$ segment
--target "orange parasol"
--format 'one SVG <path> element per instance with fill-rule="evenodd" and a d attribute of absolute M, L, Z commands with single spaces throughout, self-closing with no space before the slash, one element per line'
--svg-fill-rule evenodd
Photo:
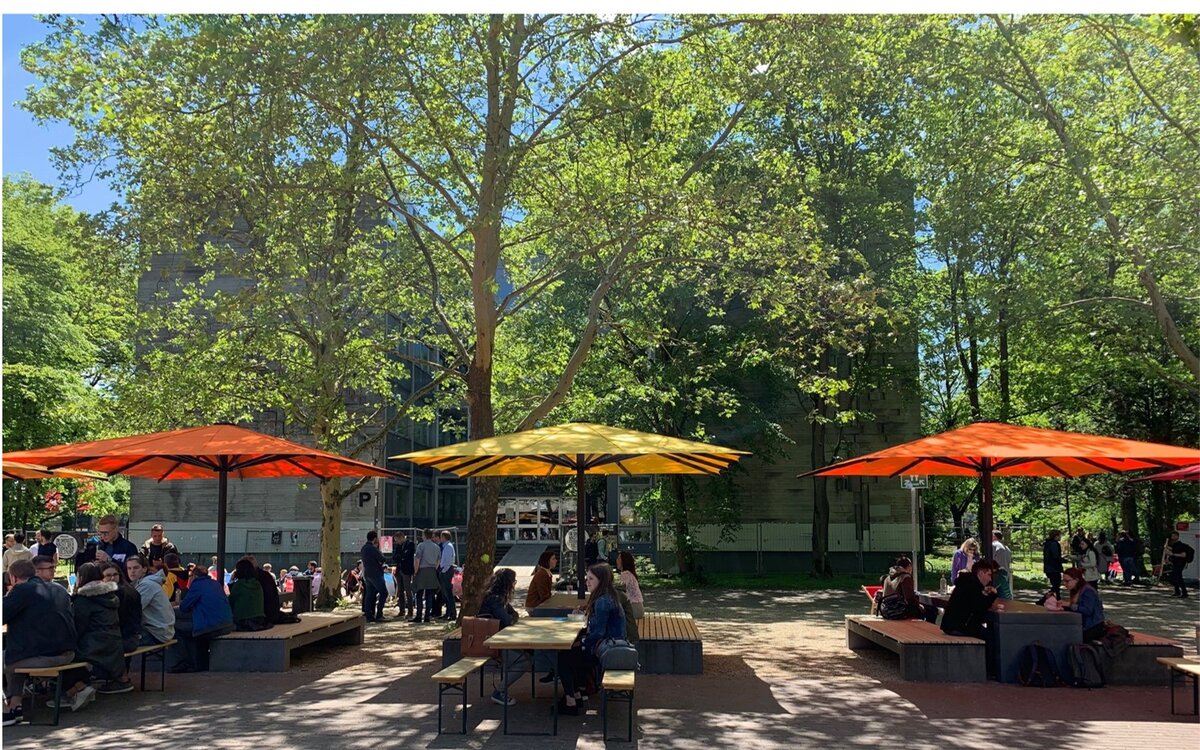
<path fill-rule="evenodd" d="M 889 476 L 914 475 L 979 476 L 981 480 L 980 527 L 981 545 L 990 560 L 992 523 L 992 476 L 1040 476 L 1073 477 L 1104 473 L 1118 473 L 1150 468 L 1169 468 L 1200 463 L 1200 450 L 1124 439 L 990 422 L 981 422 L 899 445 L 809 472 L 799 476 Z"/>
<path fill-rule="evenodd" d="M 1180 480 L 1189 481 L 1200 481 L 1200 464 L 1167 471 L 1160 472 L 1130 480 L 1131 482 L 1150 481 L 1175 481 Z"/>
<path fill-rule="evenodd" d="M 219 482 L 218 503 L 218 558 L 224 568 L 228 478 L 307 477 L 318 479 L 346 476 L 380 476 L 401 477 L 405 475 L 372 465 L 230 424 L 221 424 L 120 438 L 71 444 L 4 454 L 2 460 L 36 464 L 53 471 L 66 468 L 163 480 L 218 478 Z"/>

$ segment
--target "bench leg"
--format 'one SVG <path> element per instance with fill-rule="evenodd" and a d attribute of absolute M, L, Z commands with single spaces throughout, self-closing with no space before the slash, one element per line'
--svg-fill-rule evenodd
<path fill-rule="evenodd" d="M 140 690 L 145 693 L 146 673 L 146 661 L 148 654 L 144 653 L 140 655 Z"/>
<path fill-rule="evenodd" d="M 59 671 L 55 680 L 55 704 L 53 718 L 53 726 L 59 726 L 62 695 L 63 672 Z"/>

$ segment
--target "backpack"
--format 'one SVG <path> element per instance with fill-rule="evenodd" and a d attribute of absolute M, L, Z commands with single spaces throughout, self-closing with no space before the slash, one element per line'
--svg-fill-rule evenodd
<path fill-rule="evenodd" d="M 638 651 L 628 640 L 607 638 L 597 645 L 597 655 L 601 666 L 604 670 L 635 671 L 639 668 Z"/>
<path fill-rule="evenodd" d="M 1105 632 L 1101 637 L 1092 642 L 1093 646 L 1109 659 L 1114 658 L 1131 645 L 1133 640 L 1129 631 L 1124 627 L 1110 621 L 1105 621 Z"/>
<path fill-rule="evenodd" d="M 1184 543 L 1185 561 L 1188 565 L 1195 560 L 1195 551 L 1193 547 Z"/>
<path fill-rule="evenodd" d="M 1105 686 L 1105 680 L 1099 654 L 1095 648 L 1089 644 L 1072 644 L 1068 652 L 1069 684 L 1074 687 L 1085 688 L 1100 688 Z"/>
<path fill-rule="evenodd" d="M 884 619 L 889 620 L 899 620 L 906 619 L 907 611 L 907 603 L 902 594 L 897 593 L 881 599 L 876 612 Z"/>
<path fill-rule="evenodd" d="M 1059 684 L 1061 677 L 1053 652 L 1038 640 L 1025 646 L 1020 653 L 1019 657 L 1018 676 L 1020 683 L 1025 686 L 1046 687 L 1055 687 Z"/>

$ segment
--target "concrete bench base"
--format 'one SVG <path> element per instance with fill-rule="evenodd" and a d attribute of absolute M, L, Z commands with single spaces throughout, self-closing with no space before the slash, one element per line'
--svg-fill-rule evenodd
<path fill-rule="evenodd" d="M 1169 671 L 1163 669 L 1161 664 L 1157 662 L 1157 658 L 1178 658 L 1183 656 L 1182 646 L 1168 639 L 1131 631 L 1134 642 L 1114 658 L 1110 658 L 1101 651 L 1103 668 L 1107 685 L 1148 685 L 1165 686 L 1169 684 Z"/>
<path fill-rule="evenodd" d="M 264 631 L 231 633 L 213 640 L 210 649 L 210 670 L 216 672 L 281 672 L 290 669 L 291 653 L 294 649 L 321 641 L 339 645 L 359 645 L 363 643 L 365 619 L 361 612 L 348 613 L 303 613 L 300 623 L 281 624 Z"/>
<path fill-rule="evenodd" d="M 882 648 L 892 651 L 899 656 L 901 679 L 911 681 L 948 682 L 985 682 L 987 678 L 986 665 L 985 642 L 980 639 L 944 635 L 935 625 L 921 621 L 888 621 L 868 616 L 847 616 L 847 646 L 852 650 Z"/>

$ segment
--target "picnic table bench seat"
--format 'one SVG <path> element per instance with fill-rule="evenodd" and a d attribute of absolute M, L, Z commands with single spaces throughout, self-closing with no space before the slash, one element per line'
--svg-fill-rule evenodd
<path fill-rule="evenodd" d="M 920 620 L 885 620 L 879 617 L 866 615 L 847 615 L 846 620 L 848 649 L 855 650 L 880 647 L 899 655 L 901 679 L 911 681 L 952 682 L 983 682 L 987 680 L 985 643 L 982 639 L 944 634 L 936 625 Z"/>
<path fill-rule="evenodd" d="M 467 656 L 440 670 L 432 676 L 432 680 L 438 684 L 438 734 L 443 733 L 443 698 L 448 693 L 461 694 L 463 702 L 462 713 L 462 733 L 466 735 L 467 727 L 467 681 L 473 673 L 479 670 L 492 659 L 486 656 Z M 481 673 L 481 695 L 482 693 L 482 671 Z"/>
<path fill-rule="evenodd" d="M 608 708 L 610 703 L 626 703 L 628 708 L 627 731 L 626 741 L 632 741 L 634 705 L 634 695 L 636 679 L 636 673 L 631 670 L 609 670 L 604 672 L 601 687 L 602 737 L 605 742 L 609 741 L 608 732 Z"/>
<path fill-rule="evenodd" d="M 340 645 L 359 645 L 363 643 L 365 619 L 361 611 L 349 612 L 306 612 L 300 615 L 301 622 L 279 624 L 262 631 L 228 633 L 213 640 L 210 647 L 210 670 L 216 672 L 280 672 L 289 670 L 292 650 L 324 640 Z"/>
<path fill-rule="evenodd" d="M 1175 690 L 1176 676 L 1181 675 L 1185 681 L 1190 678 L 1192 682 L 1193 696 L 1193 702 L 1192 715 L 1200 714 L 1200 662 L 1193 659 L 1178 657 L 1157 657 L 1156 662 L 1167 667 L 1170 678 L 1171 702 L 1171 713 L 1175 716 Z"/>

